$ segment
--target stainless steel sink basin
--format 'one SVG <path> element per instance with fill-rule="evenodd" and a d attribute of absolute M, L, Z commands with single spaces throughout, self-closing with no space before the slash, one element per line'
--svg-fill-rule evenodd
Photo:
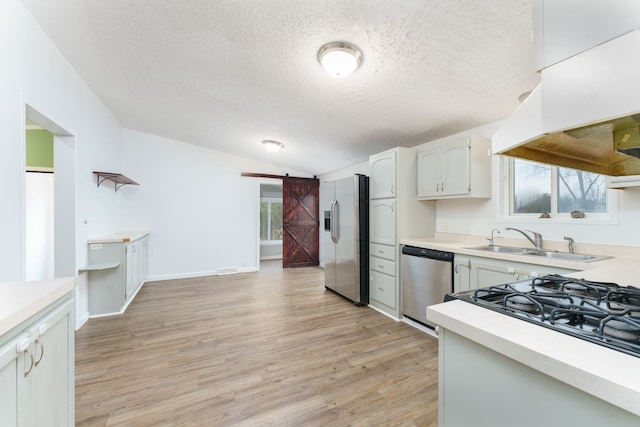
<path fill-rule="evenodd" d="M 600 256 L 584 254 L 575 254 L 564 252 L 549 251 L 524 248 L 507 246 L 493 245 L 483 245 L 485 246 L 470 247 L 464 248 L 467 249 L 497 253 L 504 253 L 527 256 L 542 257 L 550 259 L 554 259 L 578 262 L 591 262 L 611 258 L 607 256 Z"/>
<path fill-rule="evenodd" d="M 576 254 L 561 252 L 531 250 L 533 251 L 527 251 L 521 254 L 526 255 L 542 257 L 553 259 L 582 262 L 591 262 L 611 258 L 606 256 L 599 256 L 583 254 Z"/>
<path fill-rule="evenodd" d="M 521 254 L 527 252 L 528 250 L 523 248 L 517 247 L 506 246 L 494 245 L 484 245 L 486 246 L 470 247 L 464 249 L 467 249 L 492 252 L 499 253 Z"/>

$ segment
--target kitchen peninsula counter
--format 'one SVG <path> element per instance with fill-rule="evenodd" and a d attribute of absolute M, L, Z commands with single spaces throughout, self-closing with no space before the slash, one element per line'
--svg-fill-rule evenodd
<path fill-rule="evenodd" d="M 0 283 L 0 336 L 6 333 L 19 325 L 69 293 L 73 291 L 74 285 L 74 278 L 58 278 L 60 279 L 26 282 L 8 282 Z"/>
<path fill-rule="evenodd" d="M 427 307 L 427 318 L 445 329 L 483 346 L 493 351 L 606 402 L 640 416 L 640 358 L 614 350 L 537 325 L 458 300 Z M 469 354 L 469 361 L 473 364 L 473 355 Z"/>

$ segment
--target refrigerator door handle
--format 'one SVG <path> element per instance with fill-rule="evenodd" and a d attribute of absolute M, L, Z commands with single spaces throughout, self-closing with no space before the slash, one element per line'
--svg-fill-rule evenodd
<path fill-rule="evenodd" d="M 333 200 L 331 204 L 330 213 L 330 222 L 331 238 L 333 242 L 337 244 L 338 242 L 337 218 L 338 212 L 338 200 Z"/>

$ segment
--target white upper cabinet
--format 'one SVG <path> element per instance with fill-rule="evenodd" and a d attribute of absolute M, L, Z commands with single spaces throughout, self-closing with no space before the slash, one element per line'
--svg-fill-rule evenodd
<path fill-rule="evenodd" d="M 418 151 L 417 178 L 418 199 L 427 200 L 449 198 L 462 198 L 466 197 L 491 198 L 491 163 L 490 140 L 479 136 L 470 136 L 455 140 L 437 141 Z"/>
<path fill-rule="evenodd" d="M 387 151 L 377 155 L 370 156 L 370 199 L 388 198 L 392 198 L 396 197 L 396 168 L 397 160 L 396 151 Z"/>

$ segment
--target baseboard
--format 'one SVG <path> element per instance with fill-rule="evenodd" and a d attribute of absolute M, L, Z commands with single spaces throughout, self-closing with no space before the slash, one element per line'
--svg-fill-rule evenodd
<path fill-rule="evenodd" d="M 396 321 L 401 321 L 401 319 L 399 319 L 396 317 L 370 304 L 369 303 L 368 307 L 390 318 Z"/>
<path fill-rule="evenodd" d="M 147 276 L 146 282 L 157 281 L 164 281 L 178 279 L 182 279 L 202 277 L 222 275 L 217 272 L 217 270 L 212 271 L 207 271 L 191 273 L 182 273 L 165 275 L 161 275 Z M 242 268 L 238 268 L 237 271 L 239 273 L 244 273 L 255 272 L 257 271 L 256 267 L 246 267 Z"/>
<path fill-rule="evenodd" d="M 90 314 L 89 312 L 85 312 L 82 316 L 76 317 L 76 322 L 75 329 L 76 331 L 80 329 L 89 319 L 90 318 Z"/>

